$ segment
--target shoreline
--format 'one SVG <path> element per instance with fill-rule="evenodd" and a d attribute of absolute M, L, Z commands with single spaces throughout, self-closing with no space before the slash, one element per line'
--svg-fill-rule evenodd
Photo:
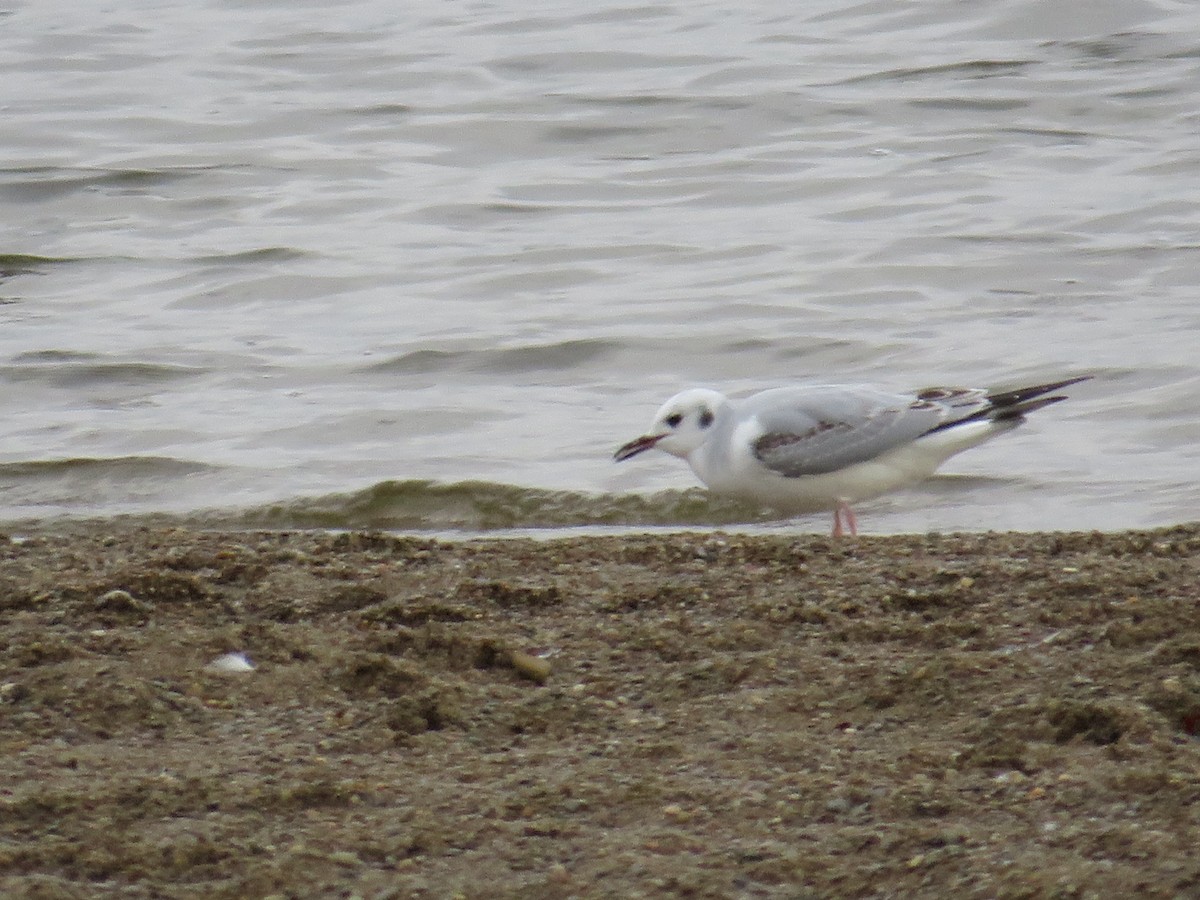
<path fill-rule="evenodd" d="M 443 526 L 416 527 L 384 521 L 329 524 L 304 520 L 292 521 L 284 517 L 272 522 L 241 511 L 204 510 L 199 513 L 123 513 L 105 516 L 58 515 L 45 518 L 30 517 L 0 520 L 0 538 L 61 534 L 91 534 L 102 531 L 121 533 L 150 530 L 208 534 L 333 534 L 358 533 L 450 542 L 531 539 L 541 541 L 652 537 L 657 538 L 718 535 L 749 539 L 833 540 L 825 516 L 736 522 L 603 523 L 562 524 L 555 522 L 522 526 L 450 524 Z M 1140 527 L 1005 529 L 927 529 L 922 531 L 872 532 L 869 521 L 857 536 L 845 536 L 845 540 L 883 541 L 981 537 L 998 535 L 1015 538 L 1057 535 L 1116 537 L 1122 535 L 1148 537 L 1200 529 L 1200 521 Z"/>
<path fill-rule="evenodd" d="M 169 897 L 322 896 L 770 896 L 1176 896 L 1199 890 L 1200 795 L 1200 525 L 1122 532 L 979 533 L 830 537 L 696 530 L 550 538 L 471 536 L 450 540 L 411 533 L 215 530 L 152 522 L 77 520 L 21 525 L 19 539 L 0 538 L 0 785 L 0 891 L 7 896 Z M 214 671 L 209 664 L 226 652 L 246 653 L 253 671 Z"/>

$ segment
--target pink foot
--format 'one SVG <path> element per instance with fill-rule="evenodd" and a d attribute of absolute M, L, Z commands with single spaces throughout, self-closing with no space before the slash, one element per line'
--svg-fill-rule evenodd
<path fill-rule="evenodd" d="M 834 514 L 834 526 L 832 532 L 832 537 L 842 537 L 847 533 L 852 536 L 857 536 L 857 520 L 853 511 L 845 501 L 840 500 Z M 846 522 L 843 528 L 843 517 Z"/>

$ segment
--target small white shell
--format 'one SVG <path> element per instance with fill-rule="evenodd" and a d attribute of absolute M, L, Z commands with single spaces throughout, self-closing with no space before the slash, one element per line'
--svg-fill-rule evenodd
<path fill-rule="evenodd" d="M 206 666 L 207 670 L 226 673 L 241 673 L 254 671 L 255 667 L 244 652 L 229 652 L 215 659 Z"/>

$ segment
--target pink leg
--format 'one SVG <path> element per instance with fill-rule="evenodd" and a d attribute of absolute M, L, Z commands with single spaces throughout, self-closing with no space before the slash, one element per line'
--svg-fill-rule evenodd
<path fill-rule="evenodd" d="M 845 501 L 840 500 L 834 514 L 834 525 L 832 533 L 832 537 L 841 537 L 848 532 L 852 536 L 857 536 L 857 520 L 853 511 Z M 845 519 L 845 528 L 843 528 L 843 516 Z"/>
<path fill-rule="evenodd" d="M 843 503 L 843 510 L 845 514 L 850 535 L 857 536 L 857 519 L 855 514 L 849 505 Z"/>

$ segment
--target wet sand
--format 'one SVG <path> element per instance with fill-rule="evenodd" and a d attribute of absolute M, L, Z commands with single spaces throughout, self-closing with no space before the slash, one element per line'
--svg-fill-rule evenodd
<path fill-rule="evenodd" d="M 0 895 L 17 898 L 506 897 L 1200 897 L 1200 527 L 1113 534 L 985 534 L 847 539 L 707 534 L 449 542 L 378 534 L 220 532 L 116 522 L 51 526 L 0 540 Z M 253 671 L 216 671 L 207 665 L 228 651 L 248 654 Z"/>

